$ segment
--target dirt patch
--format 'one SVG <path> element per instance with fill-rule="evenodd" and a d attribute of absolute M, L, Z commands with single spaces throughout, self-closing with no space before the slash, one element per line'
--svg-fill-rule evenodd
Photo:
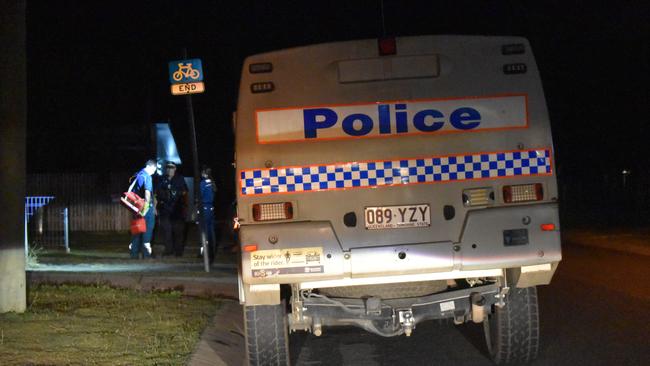
<path fill-rule="evenodd" d="M 198 341 L 201 332 L 220 305 L 217 299 L 186 297 L 177 291 L 145 293 L 132 290 L 116 289 L 104 286 L 40 286 L 30 289 L 28 299 L 28 311 L 23 314 L 0 314 L 0 365 L 184 365 L 188 360 Z"/>

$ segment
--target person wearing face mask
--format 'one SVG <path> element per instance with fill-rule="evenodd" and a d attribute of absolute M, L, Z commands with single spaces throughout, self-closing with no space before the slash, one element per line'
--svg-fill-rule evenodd
<path fill-rule="evenodd" d="M 141 250 L 144 258 L 150 258 L 152 254 L 151 243 L 152 236 L 155 224 L 155 209 L 153 191 L 152 175 L 156 172 L 157 164 L 156 160 L 148 160 L 144 168 L 135 175 L 132 191 L 139 195 L 140 197 L 144 197 L 145 203 L 140 213 L 144 217 L 146 224 L 146 230 L 144 233 L 132 235 L 131 244 L 129 245 L 131 258 L 138 259 Z"/>

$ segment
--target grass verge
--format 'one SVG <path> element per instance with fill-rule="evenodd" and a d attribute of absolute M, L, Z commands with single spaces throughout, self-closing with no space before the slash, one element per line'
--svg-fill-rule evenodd
<path fill-rule="evenodd" d="M 180 292 L 165 292 L 143 293 L 131 290 L 118 289 L 102 286 L 63 286 L 40 286 L 30 289 L 28 297 L 28 311 L 23 314 L 0 314 L 0 365 L 182 365 L 186 363 L 199 339 L 201 332 L 218 307 L 220 302 L 216 299 L 183 297 Z"/>

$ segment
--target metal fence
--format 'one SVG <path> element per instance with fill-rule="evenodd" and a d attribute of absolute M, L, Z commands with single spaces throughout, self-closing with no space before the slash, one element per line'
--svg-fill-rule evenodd
<path fill-rule="evenodd" d="M 108 173 L 102 174 L 90 173 L 56 174 L 28 174 L 27 193 L 31 196 L 56 196 L 54 200 L 47 205 L 43 211 L 43 220 L 50 231 L 63 231 L 62 211 L 68 208 L 69 227 L 71 231 L 129 231 L 131 215 L 128 210 L 121 206 L 119 202 L 120 194 L 128 189 L 129 173 Z"/>
<path fill-rule="evenodd" d="M 25 248 L 27 253 L 30 248 L 53 248 L 60 247 L 65 248 L 69 253 L 69 232 L 68 209 L 64 208 L 61 210 L 50 205 L 57 200 L 52 196 L 29 196 L 25 198 Z"/>

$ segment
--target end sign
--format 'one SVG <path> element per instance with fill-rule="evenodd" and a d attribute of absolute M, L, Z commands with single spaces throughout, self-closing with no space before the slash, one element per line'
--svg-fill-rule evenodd
<path fill-rule="evenodd" d="M 186 60 L 169 61 L 169 78 L 171 85 L 171 91 L 173 95 L 179 95 L 201 93 L 205 91 L 205 87 L 203 81 L 203 73 L 201 59 L 188 59 Z"/>

